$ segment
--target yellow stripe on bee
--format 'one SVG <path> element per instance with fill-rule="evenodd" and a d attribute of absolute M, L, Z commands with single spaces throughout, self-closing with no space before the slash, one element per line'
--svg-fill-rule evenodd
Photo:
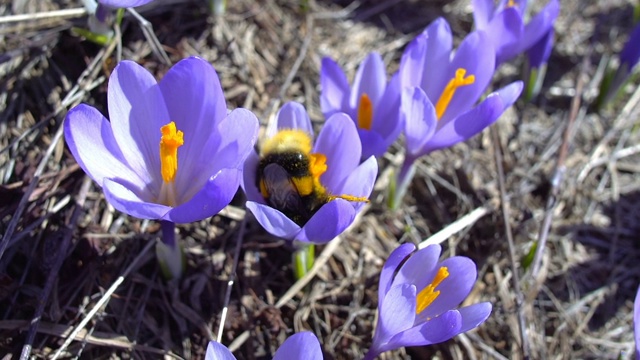
<path fill-rule="evenodd" d="M 265 141 L 261 148 L 261 154 L 281 153 L 288 151 L 298 151 L 304 154 L 310 153 L 312 146 L 312 140 L 309 134 L 302 130 L 296 129 L 285 129 L 280 131 L 270 138 Z"/>

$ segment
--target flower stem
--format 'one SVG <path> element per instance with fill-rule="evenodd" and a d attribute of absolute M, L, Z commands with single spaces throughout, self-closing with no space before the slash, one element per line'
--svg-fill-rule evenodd
<path fill-rule="evenodd" d="M 312 267 L 314 263 L 315 257 L 315 245 L 306 243 L 301 245 L 297 248 L 293 254 L 293 267 L 295 279 L 298 280 L 305 276 Z"/>
<path fill-rule="evenodd" d="M 391 183 L 389 188 L 387 204 L 390 209 L 395 210 L 398 208 L 401 202 L 415 173 L 415 162 L 416 158 L 406 155 L 405 159 L 399 171 L 395 177 L 392 175 Z"/>
<path fill-rule="evenodd" d="M 176 239 L 175 230 L 175 223 L 168 221 L 160 221 L 162 233 L 162 241 L 158 242 L 156 246 L 156 253 L 162 273 L 167 280 L 180 278 L 184 270 L 185 264 L 184 254 Z"/>

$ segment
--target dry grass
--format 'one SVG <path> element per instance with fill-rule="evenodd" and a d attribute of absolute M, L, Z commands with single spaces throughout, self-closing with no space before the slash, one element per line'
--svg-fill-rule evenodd
<path fill-rule="evenodd" d="M 26 343 L 35 357 L 50 358 L 57 350 L 65 357 L 102 358 L 202 358 L 207 341 L 216 336 L 238 239 L 243 238 L 222 339 L 243 359 L 268 357 L 292 331 L 312 330 L 320 339 L 327 359 L 360 358 L 369 346 L 376 314 L 378 273 L 389 252 L 400 242 L 420 242 L 481 206 L 488 213 L 445 241 L 445 255 L 462 254 L 477 261 L 480 279 L 467 302 L 492 301 L 495 313 L 478 329 L 439 345 L 395 351 L 385 358 L 523 359 L 518 317 L 523 318 L 530 359 L 612 359 L 632 357 L 631 306 L 640 278 L 638 239 L 640 228 L 639 136 L 635 130 L 640 110 L 636 86 L 609 110 L 598 114 L 591 110 L 600 57 L 620 49 L 631 26 L 631 2 L 566 0 L 556 27 L 558 35 L 542 96 L 532 104 L 518 103 L 490 130 L 468 142 L 424 157 L 404 205 L 396 212 L 385 211 L 381 186 L 357 225 L 323 250 L 321 265 L 302 287 L 293 287 L 289 246 L 265 233 L 249 215 L 246 219 L 241 196 L 219 216 L 179 228 L 189 265 L 184 278 L 168 284 L 160 276 L 152 245 L 159 235 L 159 224 L 137 220 L 114 211 L 105 201 L 100 189 L 87 179 L 65 147 L 60 130 L 67 109 L 83 101 L 106 113 L 106 80 L 116 61 L 117 47 L 102 49 L 70 34 L 70 27 L 83 25 L 84 18 L 53 18 L 0 25 L 0 225 L 0 353 L 16 359 Z M 209 18 L 203 2 L 157 0 L 153 7 L 141 8 L 173 63 L 190 55 L 202 56 L 217 68 L 230 106 L 251 108 L 265 124 L 284 101 L 295 100 L 306 104 L 314 121 L 322 122 L 318 98 L 319 59 L 328 55 L 336 58 L 352 77 L 359 62 L 372 50 L 381 52 L 391 72 L 396 69 L 403 46 L 438 15 L 447 17 L 459 40 L 473 26 L 468 1 L 375 0 L 344 4 L 315 0 L 305 14 L 294 0 L 230 1 L 229 14 L 223 18 Z M 557 189 L 548 240 L 540 272 L 535 277 L 519 263 L 538 238 L 572 101 L 579 76 L 584 77 L 585 88 L 569 139 L 564 178 Z M 169 68 L 155 56 L 134 19 L 127 16 L 123 28 L 122 57 L 138 61 L 160 78 Z M 63 0 L 0 0 L 0 15 L 32 13 L 79 7 L 79 2 Z M 512 230 L 521 294 L 514 286 L 504 217 Z M 501 85 L 517 77 L 518 65 L 507 64 L 495 78 Z M 382 174 L 393 165 L 401 147 L 395 146 L 381 162 Z M 504 191 L 500 190 L 496 155 L 504 170 Z"/>

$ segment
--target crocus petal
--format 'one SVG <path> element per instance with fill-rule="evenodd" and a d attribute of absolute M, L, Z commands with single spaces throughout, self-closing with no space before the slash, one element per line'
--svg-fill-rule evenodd
<path fill-rule="evenodd" d="M 535 16 L 531 20 L 530 22 L 525 25 L 524 32 L 521 41 L 521 45 L 523 49 L 527 49 L 542 38 L 549 30 L 553 28 L 553 24 L 558 16 L 560 11 L 560 5 L 558 0 L 550 0 L 548 4 Z"/>
<path fill-rule="evenodd" d="M 529 60 L 529 67 L 534 68 L 539 68 L 546 63 L 551 53 L 553 45 L 554 39 L 554 32 L 549 30 L 546 34 L 527 51 L 527 55 Z"/>
<path fill-rule="evenodd" d="M 478 326 L 484 322 L 490 316 L 492 309 L 492 304 L 489 302 L 482 302 L 458 309 L 459 312 L 462 318 L 462 325 L 461 323 L 460 333 L 463 333 L 472 329 Z"/>
<path fill-rule="evenodd" d="M 247 201 L 246 206 L 252 213 L 256 219 L 265 230 L 271 234 L 278 237 L 289 240 L 294 240 L 297 234 L 301 231 L 300 227 L 281 212 L 269 206 L 251 201 Z"/>
<path fill-rule="evenodd" d="M 437 101 L 446 85 L 451 78 L 451 74 L 447 71 L 449 67 L 452 48 L 452 35 L 450 26 L 444 18 L 438 18 L 431 23 L 424 31 L 426 35 L 426 52 L 424 64 L 424 72 L 413 76 L 421 75 L 421 83 L 418 84 L 432 101 Z M 477 55 L 473 54 L 474 58 Z"/>
<path fill-rule="evenodd" d="M 400 269 L 393 282 L 394 284 L 409 283 L 415 284 L 419 292 L 430 283 L 435 275 L 436 267 L 441 251 L 441 247 L 438 245 L 431 245 L 414 253 Z"/>
<path fill-rule="evenodd" d="M 509 7 L 495 16 L 491 21 L 485 32 L 492 43 L 496 53 L 496 65 L 503 63 L 513 58 L 525 49 L 521 44 L 521 40 L 524 32 L 524 24 L 521 15 L 516 7 Z"/>
<path fill-rule="evenodd" d="M 385 65 L 379 53 L 371 52 L 360 65 L 355 76 L 352 88 L 350 100 L 350 107 L 356 109 L 358 108 L 361 96 L 366 93 L 374 106 L 374 114 L 377 110 L 377 106 L 385 90 L 386 84 L 386 76 Z"/>
<path fill-rule="evenodd" d="M 322 206 L 302 228 L 302 230 L 296 235 L 295 239 L 303 242 L 308 242 L 318 244 L 326 243 L 334 238 L 345 230 L 354 220 L 356 212 L 353 205 L 348 201 L 341 199 L 335 199 Z"/>
<path fill-rule="evenodd" d="M 215 141 L 210 141 L 221 137 L 225 138 L 228 134 L 216 132 L 218 125 L 227 115 L 226 103 L 218 77 L 212 66 L 201 58 L 191 57 L 179 62 L 173 66 L 159 83 L 169 114 L 170 119 L 176 123 L 176 128 L 184 133 L 184 145 L 178 149 L 178 172 L 175 180 L 179 202 L 183 202 L 191 198 L 195 192 L 202 187 L 215 172 L 214 169 L 221 156 L 211 159 L 215 152 Z M 153 134 L 156 148 L 160 138 L 158 129 Z"/>
<path fill-rule="evenodd" d="M 212 153 L 216 153 L 216 159 L 213 159 L 214 167 L 216 171 L 223 168 L 235 168 L 242 169 L 249 154 L 255 154 L 253 148 L 257 139 L 259 130 L 259 123 L 257 117 L 250 110 L 239 108 L 232 111 L 218 126 L 216 132 L 219 136 L 216 142 L 216 148 Z M 212 160 L 210 154 L 207 154 L 208 162 Z"/>
<path fill-rule="evenodd" d="M 265 200 L 262 195 L 257 185 L 257 171 L 259 164 L 259 157 L 255 152 L 251 152 L 247 158 L 244 165 L 243 176 L 243 181 L 241 185 L 249 201 L 257 202 L 261 204 L 266 204 Z"/>
<path fill-rule="evenodd" d="M 276 352 L 272 360 L 302 359 L 315 360 L 323 360 L 322 350 L 319 342 L 317 338 L 313 333 L 307 331 L 303 332 L 297 333 L 289 337 L 280 347 Z"/>
<path fill-rule="evenodd" d="M 159 144 L 161 136 L 160 128 L 171 121 L 161 92 L 153 76 L 141 66 L 131 61 L 122 61 L 116 67 L 110 77 L 108 91 L 108 108 L 114 136 L 122 152 L 126 155 L 128 163 L 132 168 L 152 189 L 153 193 L 158 193 L 162 182 L 160 167 Z"/>
<path fill-rule="evenodd" d="M 378 170 L 378 166 L 375 157 L 371 156 L 350 173 L 338 190 L 338 192 L 333 195 L 352 195 L 352 196 L 368 198 L 372 192 Z M 358 202 L 354 207 L 358 210 L 365 202 Z"/>
<path fill-rule="evenodd" d="M 462 319 L 460 313 L 456 310 L 451 310 L 439 316 L 419 325 L 400 333 L 392 338 L 389 343 L 395 345 L 392 349 L 404 346 L 418 346 L 429 345 L 443 342 L 450 339 L 461 332 Z"/>
<path fill-rule="evenodd" d="M 415 245 L 409 243 L 405 243 L 396 248 L 389 256 L 385 262 L 380 274 L 378 297 L 378 299 L 384 299 L 391 286 L 395 273 L 399 265 L 403 262 L 405 258 L 415 250 Z M 380 309 L 382 302 L 379 300 L 378 308 Z"/>
<path fill-rule="evenodd" d="M 628 40 L 619 55 L 622 68 L 623 64 L 628 65 L 628 70 L 630 70 L 637 64 L 640 59 L 640 24 L 637 24 L 631 33 Z"/>
<path fill-rule="evenodd" d="M 64 125 L 65 140 L 74 157 L 82 169 L 102 188 L 104 178 L 118 178 L 130 183 L 136 184 L 138 188 L 144 188 L 145 184 L 139 176 L 131 170 L 114 137 L 109 121 L 94 108 L 84 104 L 80 104 L 68 112 Z"/>
<path fill-rule="evenodd" d="M 290 129 L 297 129 L 305 131 L 313 140 L 314 134 L 312 125 L 308 114 L 303 105 L 297 102 L 292 101 L 286 103 L 278 112 L 276 116 L 277 121 L 271 123 L 269 127 L 266 131 L 266 137 L 273 137 L 279 130 Z"/>
<path fill-rule="evenodd" d="M 421 85 L 421 80 L 423 77 L 423 73 L 425 69 L 425 57 L 427 53 L 427 34 L 423 32 L 408 44 L 402 55 L 399 70 L 399 74 L 400 82 L 402 87 L 419 86 Z"/>
<path fill-rule="evenodd" d="M 208 345 L 205 357 L 205 360 L 236 360 L 236 359 L 226 346 L 214 341 L 210 341 Z"/>
<path fill-rule="evenodd" d="M 405 126 L 405 135 L 407 152 L 413 155 L 418 155 L 422 148 L 432 137 L 436 129 L 438 120 L 437 119 L 435 108 L 422 89 L 418 87 L 404 89 L 402 95 L 401 112 L 403 116 L 403 122 Z"/>
<path fill-rule="evenodd" d="M 400 78 L 399 73 L 396 73 L 391 79 L 386 88 L 377 108 L 374 112 L 374 116 L 371 130 L 383 137 L 387 148 L 399 135 L 402 129 L 402 122 L 400 118 L 399 113 L 401 91 Z M 363 154 L 366 144 L 363 139 Z M 363 159 L 369 157 L 363 155 Z"/>
<path fill-rule="evenodd" d="M 493 16 L 494 10 L 494 0 L 472 0 L 472 4 L 473 12 L 474 22 L 476 29 L 481 30 L 485 29 L 488 25 L 490 21 Z"/>
<path fill-rule="evenodd" d="M 142 6 L 154 0 L 99 0 L 99 3 L 115 8 L 124 8 Z"/>
<path fill-rule="evenodd" d="M 366 159 L 372 156 L 382 156 L 386 151 L 389 145 L 385 140 L 378 132 L 361 129 L 357 129 L 358 135 L 361 141 L 362 146 L 362 150 L 361 159 Z"/>
<path fill-rule="evenodd" d="M 457 69 L 461 68 L 466 70 L 466 76 L 474 75 L 475 79 L 474 83 L 466 86 L 459 87 L 456 91 L 439 123 L 442 126 L 462 113 L 471 108 L 485 91 L 493 75 L 495 63 L 495 53 L 492 45 L 485 32 L 473 32 L 466 37 L 460 45 L 450 66 L 447 72 L 447 82 L 455 77 L 455 73 Z M 426 91 L 427 96 L 431 99 L 430 93 Z M 444 89 L 443 85 L 440 91 Z"/>
<path fill-rule="evenodd" d="M 415 318 L 416 304 L 416 286 L 409 284 L 400 284 L 391 287 L 385 296 L 381 301 L 382 305 L 380 306 L 378 326 L 376 329 L 375 342 L 386 342 L 395 335 L 413 326 Z"/>
<path fill-rule="evenodd" d="M 134 185 L 118 179 L 104 179 L 103 188 L 106 200 L 119 211 L 141 219 L 162 219 L 171 209 L 170 207 L 155 203 L 151 200 L 143 199 L 139 194 L 142 190 L 136 189 Z"/>
<path fill-rule="evenodd" d="M 640 359 L 640 287 L 639 287 L 634 301 L 633 316 L 634 331 L 634 335 L 636 350 L 636 359 Z"/>
<path fill-rule="evenodd" d="M 234 168 L 229 168 L 221 170 L 211 178 L 190 200 L 172 209 L 163 219 L 176 223 L 188 223 L 201 220 L 212 216 L 216 214 L 231 202 L 238 189 L 242 174 L 241 170 Z"/>
<path fill-rule="evenodd" d="M 322 175 L 320 179 L 323 185 L 333 194 L 339 193 L 342 184 L 345 179 L 359 164 L 361 157 L 361 146 L 355 124 L 345 113 L 338 113 L 329 118 L 325 123 L 315 143 L 314 152 L 324 154 L 327 159 L 327 171 Z"/>
<path fill-rule="evenodd" d="M 320 75 L 321 92 L 320 99 L 321 109 L 326 118 L 338 112 L 344 111 L 348 106 L 349 95 L 351 90 L 346 75 L 338 64 L 330 58 L 326 57 L 322 59 Z"/>
<path fill-rule="evenodd" d="M 435 289 L 441 293 L 438 297 L 419 314 L 419 318 L 424 320 L 436 317 L 443 313 L 456 307 L 467 297 L 473 286 L 477 278 L 476 265 L 472 260 L 466 257 L 451 257 L 438 264 L 437 268 L 444 267 L 448 268 L 449 276 L 443 280 Z M 433 279 L 433 277 L 428 278 L 429 284 Z M 418 292 L 422 290 L 422 287 L 418 287 Z"/>

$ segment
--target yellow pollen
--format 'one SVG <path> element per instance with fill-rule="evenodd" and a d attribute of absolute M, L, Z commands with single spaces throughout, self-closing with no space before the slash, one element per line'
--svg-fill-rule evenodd
<path fill-rule="evenodd" d="M 366 93 L 363 93 L 361 97 L 359 102 L 357 118 L 358 128 L 367 130 L 371 130 L 372 123 L 373 117 L 373 105 L 369 97 Z"/>
<path fill-rule="evenodd" d="M 416 314 L 418 314 L 425 310 L 439 295 L 441 291 L 434 291 L 437 286 L 445 279 L 449 276 L 449 273 L 447 267 L 440 267 L 433 281 L 417 295 L 416 300 Z"/>
<path fill-rule="evenodd" d="M 161 127 L 162 136 L 160 142 L 161 175 L 165 183 L 170 183 L 174 182 L 178 166 L 177 153 L 177 149 L 184 144 L 183 131 L 177 131 L 175 123 L 173 121 L 168 124 Z"/>
<path fill-rule="evenodd" d="M 460 68 L 456 70 L 455 77 L 449 81 L 437 102 L 435 107 L 436 109 L 436 114 L 438 119 L 442 118 L 456 91 L 459 87 L 469 85 L 475 83 L 475 75 L 470 75 L 465 78 L 466 69 Z"/>
<path fill-rule="evenodd" d="M 319 179 L 319 177 L 327 171 L 327 166 L 326 161 L 327 159 L 325 155 L 320 153 L 313 153 L 309 155 L 309 170 L 314 179 Z"/>
<path fill-rule="evenodd" d="M 512 7 L 516 5 L 516 2 L 513 0 L 508 0 L 508 2 L 506 6 L 506 8 Z"/>

